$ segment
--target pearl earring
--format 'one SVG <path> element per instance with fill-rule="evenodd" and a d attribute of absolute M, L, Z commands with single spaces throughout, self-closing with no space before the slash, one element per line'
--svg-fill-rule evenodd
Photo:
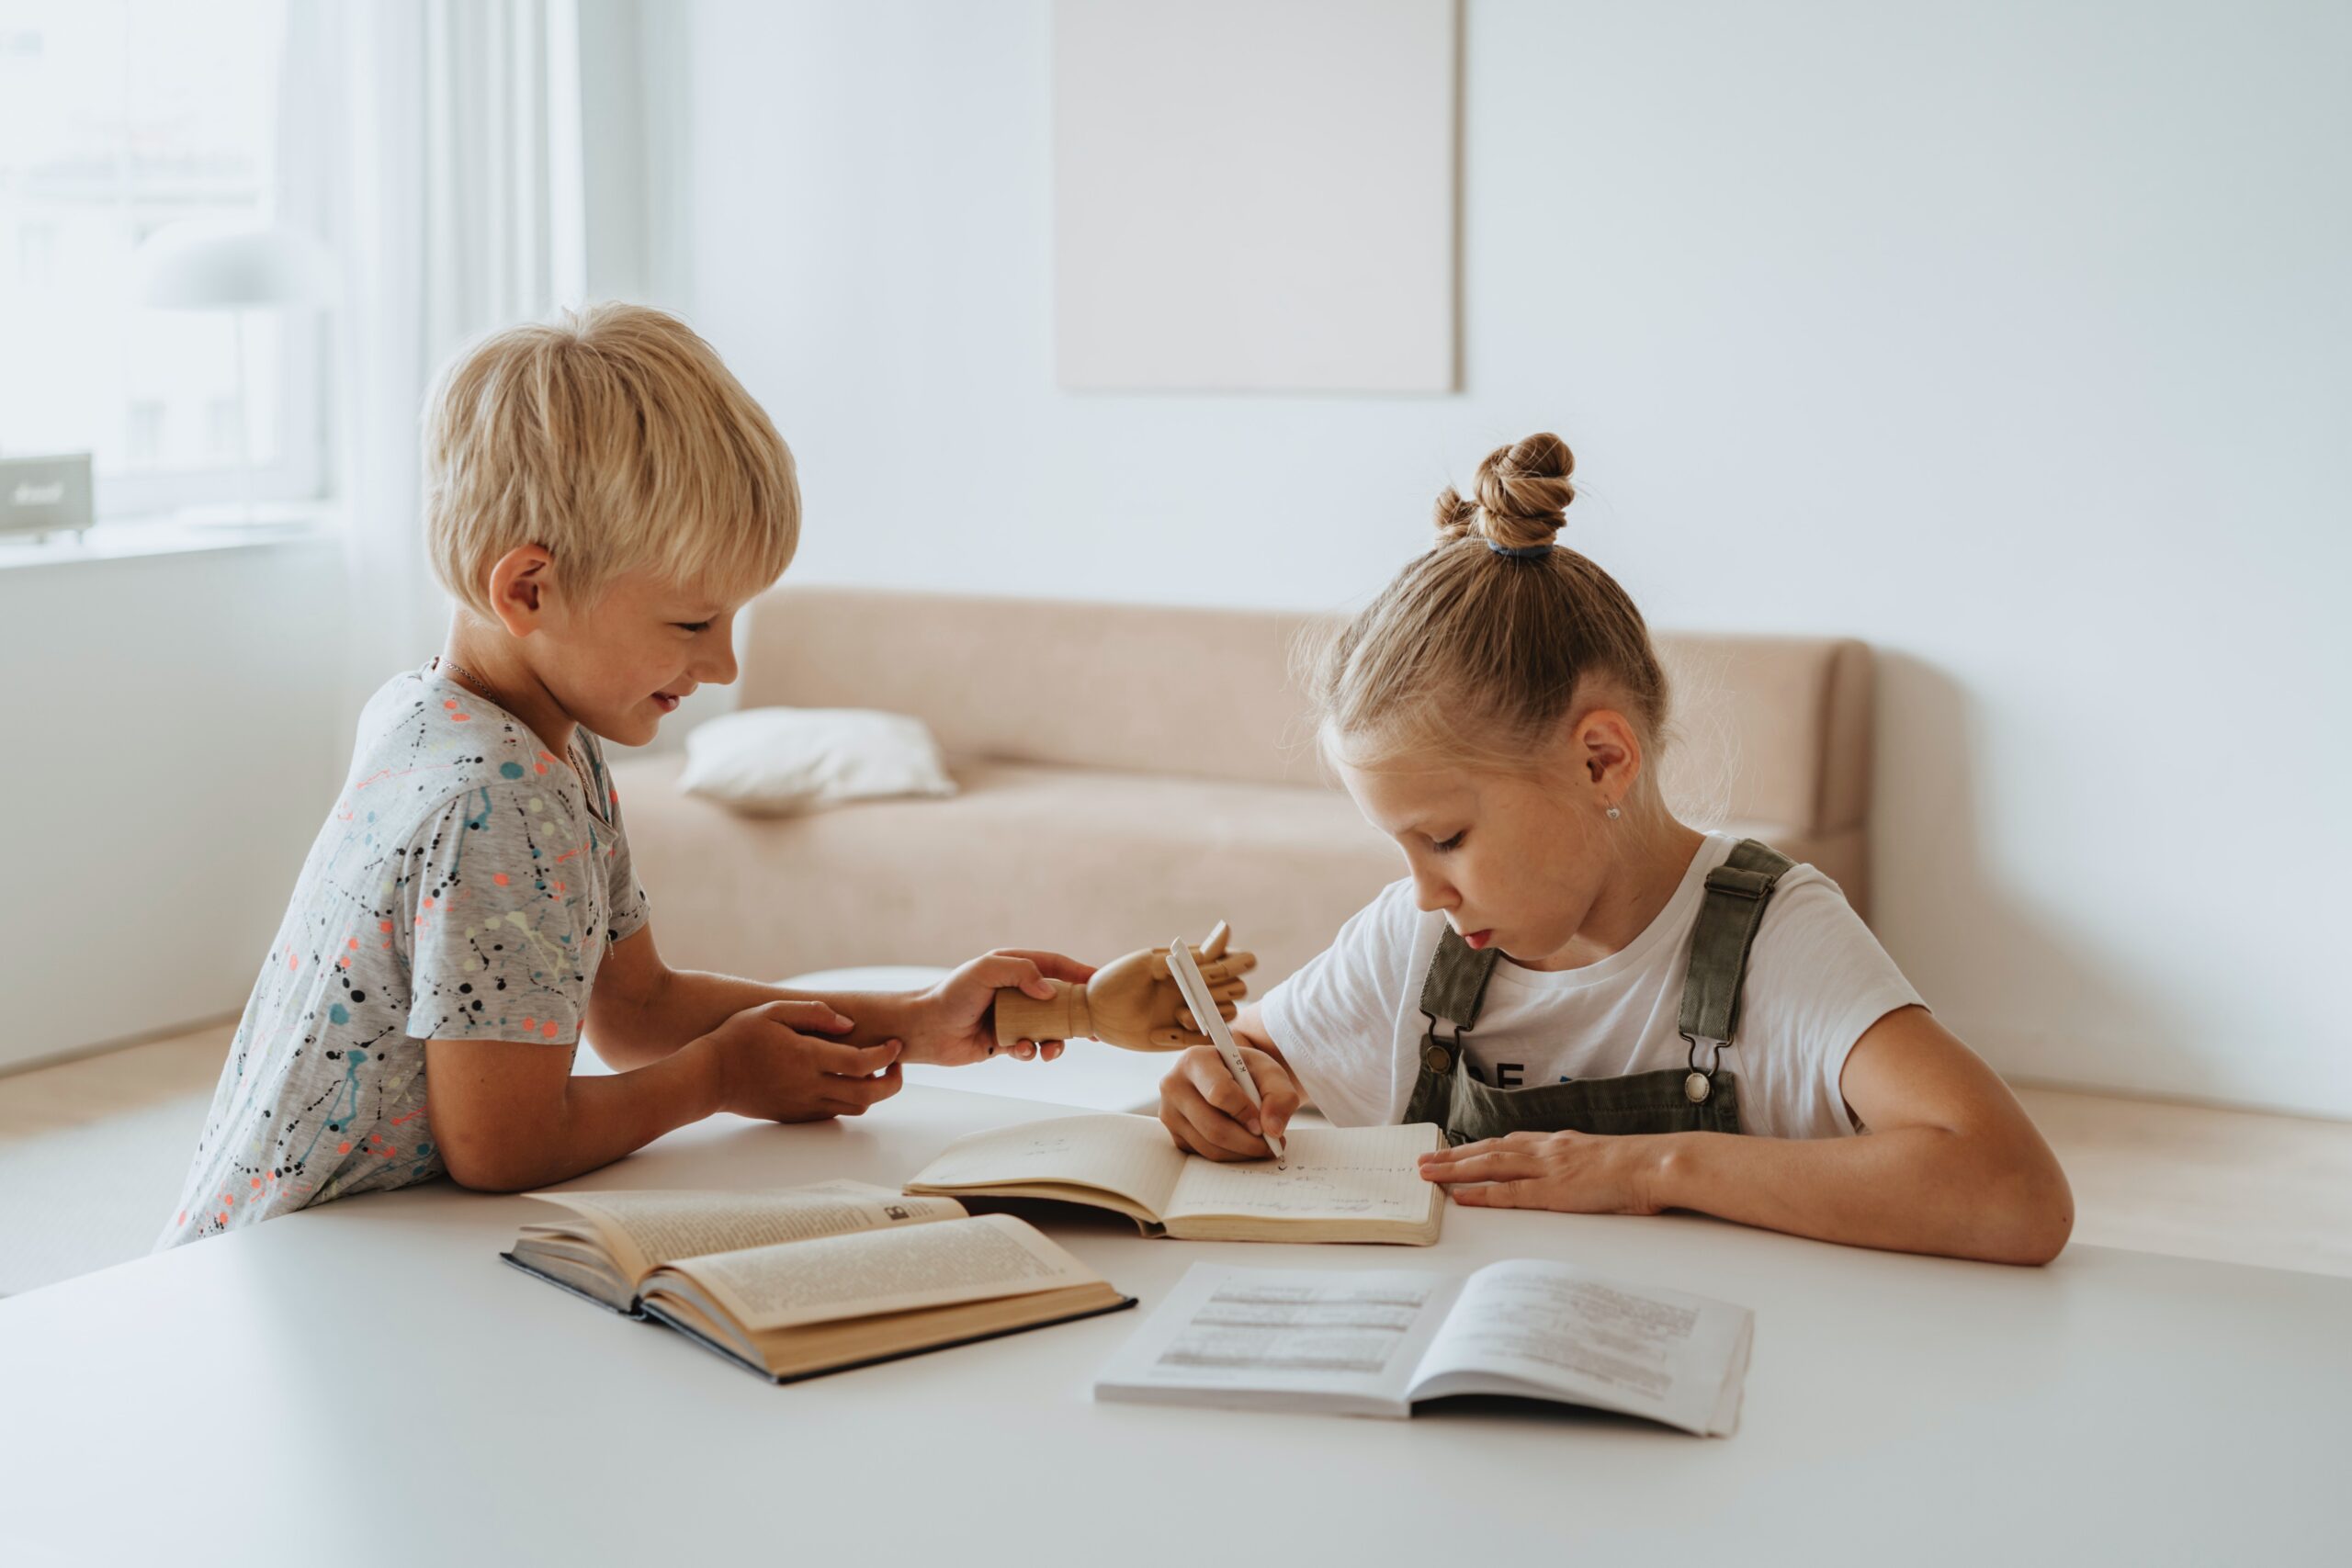
<path fill-rule="evenodd" d="M 1621 816 L 1620 807 L 1612 805 L 1607 808 L 1606 816 L 1609 820 L 1614 821 L 1619 819 Z"/>

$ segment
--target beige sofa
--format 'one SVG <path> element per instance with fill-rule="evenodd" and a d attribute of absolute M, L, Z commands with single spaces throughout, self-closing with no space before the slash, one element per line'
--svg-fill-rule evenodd
<path fill-rule="evenodd" d="M 1238 941 L 1261 955 L 1259 992 L 1317 953 L 1346 918 L 1404 870 L 1401 855 L 1323 775 L 1288 671 L 1306 615 L 1035 601 L 796 586 L 773 592 L 752 607 L 742 655 L 741 706 L 873 707 L 921 716 L 937 736 L 963 793 L 954 798 L 867 802 L 785 819 L 752 819 L 675 789 L 684 759 L 654 754 L 616 766 L 637 865 L 651 897 L 663 953 L 671 963 L 763 976 L 874 964 L 953 964 L 995 945 L 1050 948 L 1094 961 L 1231 919 Z M 1663 779 L 1685 818 L 1759 837 L 1834 876 L 1866 915 L 1871 669 L 1868 649 L 1853 640 L 1662 635 L 1679 711 Z"/>

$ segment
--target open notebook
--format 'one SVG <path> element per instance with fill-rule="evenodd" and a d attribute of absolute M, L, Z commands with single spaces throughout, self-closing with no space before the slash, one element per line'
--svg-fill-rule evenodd
<path fill-rule="evenodd" d="M 1418 1156 L 1442 1146 L 1442 1132 L 1430 1122 L 1364 1128 L 1298 1127 L 1288 1134 L 1285 1160 L 1217 1163 L 1179 1150 L 1157 1119 L 1139 1115 L 1097 1114 L 1048 1119 L 967 1135 L 952 1144 L 906 1186 L 908 1193 L 1057 1200 L 1114 1210 L 1134 1219 L 1146 1234 L 1187 1239 L 1429 1244 L 1438 1240 L 1446 1200 L 1442 1189 L 1418 1175 Z"/>

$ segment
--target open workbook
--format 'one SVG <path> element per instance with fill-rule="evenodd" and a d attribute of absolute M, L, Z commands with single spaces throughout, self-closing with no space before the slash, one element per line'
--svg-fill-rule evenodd
<path fill-rule="evenodd" d="M 1297 1127 L 1287 1134 L 1285 1159 L 1219 1164 L 1179 1150 L 1158 1120 L 1137 1114 L 1091 1114 L 1053 1118 L 969 1134 L 953 1143 L 907 1185 L 907 1193 L 1057 1200 L 1110 1209 L 1133 1218 L 1147 1235 L 1204 1240 L 1430 1244 L 1438 1239 L 1446 1199 L 1441 1188 L 1418 1175 L 1417 1156 L 1442 1146 L 1442 1132 L 1430 1122 L 1365 1128 Z"/>
<path fill-rule="evenodd" d="M 526 1225 L 506 1261 L 615 1311 L 663 1324 L 775 1381 L 783 1382 L 1130 1306 L 1134 1302 L 1023 1221 L 1006 1215 L 971 1216 L 951 1200 L 910 1198 L 859 1182 L 831 1181 L 775 1191 L 585 1191 L 529 1194 L 565 1211 L 561 1220 Z"/>
<path fill-rule="evenodd" d="M 1566 1263 L 1516 1258 L 1489 1265 L 1462 1278 L 1419 1270 L 1268 1270 L 1196 1264 L 1098 1377 L 1094 1394 L 1103 1400 L 1403 1417 L 1419 1402 L 1466 1393 L 1512 1395 L 1619 1412 L 1708 1436 L 1736 1430 L 1752 1337 L 1752 1314 L 1746 1308 L 1680 1292 L 1613 1281 Z"/>

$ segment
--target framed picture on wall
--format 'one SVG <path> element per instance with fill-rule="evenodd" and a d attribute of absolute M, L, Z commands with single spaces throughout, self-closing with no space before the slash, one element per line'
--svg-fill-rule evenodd
<path fill-rule="evenodd" d="M 1056 0 L 1053 43 L 1057 368 L 1060 385 L 1072 389 L 1450 391 L 1456 386 L 1456 212 L 1458 11 L 1453 0 Z"/>

